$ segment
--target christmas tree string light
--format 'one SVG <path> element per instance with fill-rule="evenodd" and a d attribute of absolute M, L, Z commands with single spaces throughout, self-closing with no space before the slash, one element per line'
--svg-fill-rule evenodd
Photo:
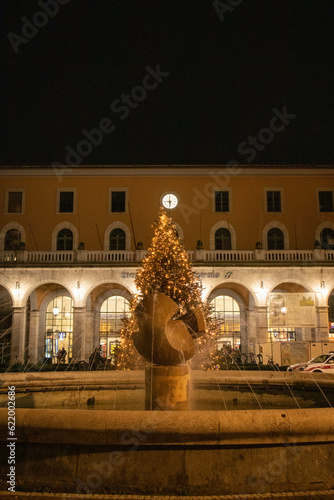
<path fill-rule="evenodd" d="M 203 306 L 201 296 L 202 287 L 196 279 L 183 244 L 179 239 L 174 223 L 162 207 L 158 218 L 153 225 L 154 235 L 146 257 L 143 260 L 141 269 L 137 273 L 135 283 L 139 294 L 134 297 L 130 305 L 132 312 L 142 297 L 155 293 L 162 293 L 170 297 L 180 307 L 180 315 L 196 307 L 202 305 L 206 316 L 207 330 L 198 342 L 198 353 L 203 355 L 203 361 L 210 356 L 215 349 L 212 346 L 215 333 L 211 319 L 210 308 L 207 306 Z M 117 369 L 128 369 L 138 364 L 137 353 L 131 339 L 132 332 L 136 330 L 137 326 L 133 314 L 131 319 L 125 319 L 121 333 L 121 345 L 117 365 Z M 211 362 L 216 363 L 212 358 Z"/>

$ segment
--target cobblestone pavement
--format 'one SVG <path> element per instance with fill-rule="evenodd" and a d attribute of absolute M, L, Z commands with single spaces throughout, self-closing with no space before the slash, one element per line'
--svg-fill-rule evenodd
<path fill-rule="evenodd" d="M 141 495 L 88 495 L 65 493 L 50 493 L 18 492 L 0 491 L 0 499 L 9 500 L 30 500 L 34 499 L 39 500 L 99 500 L 107 499 L 112 500 L 252 500 L 263 499 L 272 500 L 276 499 L 297 500 L 334 500 L 334 490 L 326 490 L 324 491 L 293 492 L 254 494 L 223 495 L 203 496 L 175 496 Z"/>

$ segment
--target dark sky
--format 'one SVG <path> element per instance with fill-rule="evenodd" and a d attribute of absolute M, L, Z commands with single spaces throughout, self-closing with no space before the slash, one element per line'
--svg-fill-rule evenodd
<path fill-rule="evenodd" d="M 334 5 L 333 0 L 221 0 L 221 20 L 211 0 L 147 0 L 61 0 L 58 13 L 52 17 L 35 15 L 48 0 L 1 0 L 0 9 L 3 49 L 3 69 L 1 77 L 1 165 L 47 165 L 55 161 L 66 164 L 67 147 L 77 150 L 78 144 L 85 139 L 82 130 L 96 129 L 104 118 L 112 120 L 112 132 L 102 134 L 100 144 L 84 146 L 78 161 L 85 164 L 224 164 L 232 160 L 245 164 L 331 164 L 333 144 Z M 135 89 L 140 102 L 130 101 L 136 107 L 123 112 L 111 111 L 111 104 L 141 85 L 149 67 L 154 71 L 158 65 L 167 76 L 145 95 L 141 89 Z M 21 36 L 25 24 L 22 17 L 46 24 L 23 42 L 10 33 Z M 275 116 L 274 110 L 292 115 L 284 125 Z M 256 137 L 256 146 L 248 146 L 249 137 Z M 154 81 L 151 76 L 147 81 L 153 86 Z"/>

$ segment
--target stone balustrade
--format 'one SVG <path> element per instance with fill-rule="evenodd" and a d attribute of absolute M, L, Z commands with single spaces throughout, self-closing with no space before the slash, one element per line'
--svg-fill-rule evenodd
<path fill-rule="evenodd" d="M 35 251 L 22 250 L 18 251 L 0 251 L 0 263 L 6 266 L 10 266 L 14 264 L 79 264 L 120 263 L 120 264 L 141 262 L 146 254 L 146 250 L 139 250 L 131 251 L 121 250 L 109 251 L 97 250 L 93 251 L 87 250 L 65 251 Z M 187 251 L 189 260 L 194 263 L 213 263 L 217 262 L 242 263 L 262 262 L 263 263 L 300 263 L 313 262 L 334 263 L 334 250 L 260 250 L 256 249 L 254 250 L 195 250 Z"/>

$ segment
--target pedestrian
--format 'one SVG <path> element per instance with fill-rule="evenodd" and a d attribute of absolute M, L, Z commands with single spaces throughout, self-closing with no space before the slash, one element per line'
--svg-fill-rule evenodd
<path fill-rule="evenodd" d="M 59 349 L 57 353 L 57 363 L 60 364 L 61 362 L 62 357 L 63 355 L 61 350 Z"/>
<path fill-rule="evenodd" d="M 64 347 L 63 347 L 61 351 L 62 355 L 61 360 L 64 364 L 66 362 L 66 358 L 67 352 Z"/>

